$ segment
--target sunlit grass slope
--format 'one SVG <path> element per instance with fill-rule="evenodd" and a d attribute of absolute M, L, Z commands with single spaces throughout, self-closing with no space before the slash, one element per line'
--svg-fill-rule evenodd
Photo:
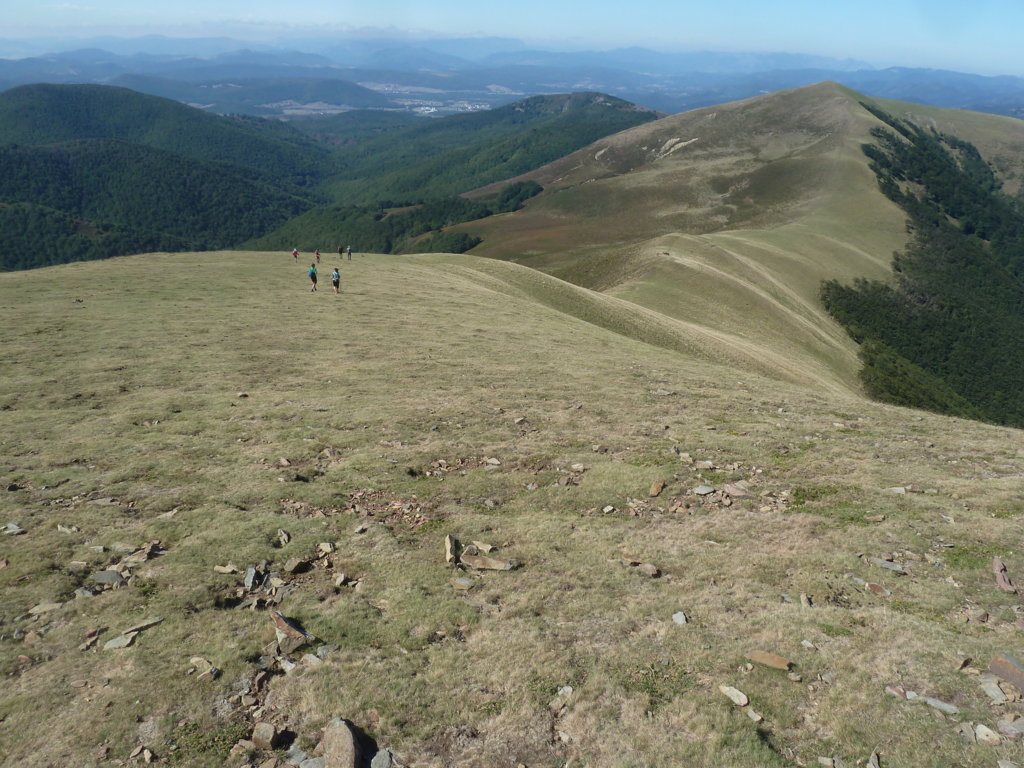
<path fill-rule="evenodd" d="M 1020 705 L 991 706 L 976 677 L 959 671 L 961 653 L 983 668 L 995 653 L 1020 651 L 1015 598 L 994 588 L 990 558 L 1000 555 L 1014 577 L 1023 572 L 1020 432 L 878 405 L 814 382 L 798 386 L 731 340 L 719 343 L 709 331 L 515 265 L 465 256 L 358 256 L 342 263 L 343 293 L 330 294 L 326 259 L 318 293 L 309 293 L 304 264 L 283 253 L 157 254 L 0 275 L 0 526 L 15 522 L 25 533 L 0 538 L 0 752 L 6 765 L 105 765 L 148 747 L 161 765 L 261 765 L 269 753 L 226 754 L 260 720 L 274 723 L 311 751 L 330 718 L 344 716 L 409 766 L 785 766 L 835 756 L 852 765 L 878 752 L 884 766 L 987 766 L 1021 758 L 1018 745 L 967 745 L 953 729 L 961 721 L 992 727 Z M 254 696 L 247 691 L 275 629 L 267 611 L 235 607 L 246 567 L 264 560 L 290 589 L 277 609 L 338 650 L 287 675 L 272 670 Z M 511 572 L 466 572 L 471 590 L 454 589 L 442 544 L 446 534 L 498 547 L 493 556 L 519 562 Z M 157 538 L 165 553 L 137 564 L 127 587 L 74 599 L 96 572 Z M 731 244 L 666 236 L 660 269 L 690 270 L 685 253 Z M 928 706 L 887 695 L 887 684 L 956 704 L 961 714 L 937 718 Z M 163 619 L 121 650 L 96 650 L 147 617 Z M 784 655 L 793 674 L 745 664 L 757 649 Z M 284 570 L 290 558 L 313 559 L 321 542 L 335 550 L 304 573 Z M 218 679 L 198 679 L 196 656 L 224 670 Z M 718 690 L 733 685 L 750 697 L 739 709 Z M 730 271 L 755 270 L 747 261 L 717 255 Z M 900 576 L 871 559 L 889 557 L 908 572 Z M 654 565 L 657 579 L 629 563 Z M 97 644 L 79 650 L 97 628 Z"/>
<path fill-rule="evenodd" d="M 831 82 L 672 116 L 611 136 L 529 175 L 546 187 L 523 211 L 463 226 L 486 239 L 473 253 L 520 262 L 687 322 L 695 332 L 712 333 L 761 349 L 764 356 L 803 371 L 806 383 L 857 390 L 855 346 L 823 310 L 818 295 L 822 280 L 888 277 L 892 254 L 906 243 L 905 214 L 882 195 L 861 147 L 879 121 L 860 104 L 865 98 Z M 886 102 L 883 107 L 974 141 L 1007 180 L 1008 188 L 1018 187 L 1024 165 L 1024 122 L 1007 118 Z"/>

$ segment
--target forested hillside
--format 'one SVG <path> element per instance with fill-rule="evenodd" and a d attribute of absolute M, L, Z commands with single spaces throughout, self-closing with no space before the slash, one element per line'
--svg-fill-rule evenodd
<path fill-rule="evenodd" d="M 973 144 L 872 110 L 890 129 L 877 128 L 873 133 L 877 143 L 863 146 L 884 193 L 907 211 L 913 236 L 910 245 L 894 259 L 894 282 L 860 281 L 849 287 L 828 281 L 822 290 L 826 306 L 861 345 L 862 379 L 869 394 L 881 400 L 1016 426 L 1024 426 L 1024 210 L 1019 199 L 1002 194 L 997 178 Z"/>
<path fill-rule="evenodd" d="M 387 251 L 404 248 L 465 251 L 478 241 L 470 235 L 441 234 L 445 226 L 517 207 L 535 191 L 519 185 L 508 198 L 471 202 L 456 199 L 462 192 L 527 171 L 605 135 L 656 117 L 652 112 L 598 93 L 533 98 L 494 112 L 430 120 L 366 111 L 289 123 L 252 117 L 218 116 L 170 100 L 109 86 L 35 85 L 0 93 L 0 205 L 5 226 L 0 231 L 0 268 L 16 269 L 151 250 L 186 250 L 250 246 L 291 248 L 295 243 L 355 243 L 360 248 Z M 397 215 L 386 212 L 397 204 L 419 206 Z M 290 223 L 296 216 L 315 209 L 309 216 Z"/>
<path fill-rule="evenodd" d="M 406 202 L 453 195 L 522 174 L 572 152 L 604 136 L 656 119 L 658 113 L 616 98 L 596 93 L 578 93 L 534 97 L 491 110 L 434 120 L 391 131 L 339 152 L 328 189 L 336 200 L 350 204 L 365 204 L 383 201 Z"/>

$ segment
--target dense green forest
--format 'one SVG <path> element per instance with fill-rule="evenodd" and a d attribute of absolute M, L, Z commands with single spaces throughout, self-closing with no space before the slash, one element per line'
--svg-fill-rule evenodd
<path fill-rule="evenodd" d="M 244 249 L 263 250 L 289 250 L 294 246 L 305 252 L 315 248 L 335 250 L 340 246 L 352 245 L 357 251 L 387 253 L 412 252 L 465 252 L 479 243 L 480 239 L 466 233 L 445 232 L 445 227 L 519 209 L 526 200 L 542 191 L 541 185 L 531 181 L 510 183 L 492 198 L 471 200 L 461 197 L 440 198 L 394 210 L 381 206 L 329 206 L 319 207 L 293 219 L 275 232 L 243 244 Z M 428 238 L 420 237 L 431 232 Z"/>
<path fill-rule="evenodd" d="M 894 257 L 892 283 L 860 280 L 850 287 L 830 281 L 823 286 L 824 305 L 861 345 L 862 379 L 869 394 L 884 401 L 1024 428 L 1024 209 L 1020 200 L 1004 194 L 995 175 L 973 144 L 897 119 L 872 107 L 867 107 L 890 128 L 874 128 L 875 143 L 863 146 L 883 192 L 907 212 L 912 239 L 906 249 Z"/>
<path fill-rule="evenodd" d="M 537 190 L 530 183 L 511 186 L 502 198 L 472 202 L 457 196 L 477 187 L 528 171 L 605 135 L 654 118 L 656 114 L 611 97 L 591 93 L 537 97 L 489 112 L 432 119 L 363 110 L 341 115 L 283 121 L 210 114 L 177 102 L 116 87 L 92 85 L 31 85 L 0 93 L 0 269 L 17 269 L 152 250 L 188 250 L 236 247 L 305 248 L 355 244 L 362 250 L 467 250 L 478 242 L 473 236 L 442 231 L 448 226 L 517 207 Z"/>
<path fill-rule="evenodd" d="M 373 204 L 381 201 L 410 202 L 459 194 L 479 187 L 526 173 L 613 133 L 656 119 L 659 113 L 595 92 L 533 97 L 495 109 L 425 121 L 375 136 L 353 147 L 342 148 L 334 157 L 334 169 L 325 187 L 333 199 L 354 205 Z M 316 123 L 298 124 L 307 130 Z"/>

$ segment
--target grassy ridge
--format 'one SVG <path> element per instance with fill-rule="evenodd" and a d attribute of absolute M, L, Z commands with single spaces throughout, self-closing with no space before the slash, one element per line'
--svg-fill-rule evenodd
<path fill-rule="evenodd" d="M 982 768 L 1017 748 L 970 746 L 925 707 L 888 696 L 885 685 L 899 685 L 958 704 L 961 719 L 993 725 L 996 714 L 974 678 L 956 671 L 960 651 L 983 664 L 1013 645 L 1013 611 L 992 583 L 989 560 L 998 553 L 1016 576 L 1024 561 L 1014 544 L 1021 520 L 1019 432 L 913 412 L 763 378 L 613 327 L 622 303 L 513 265 L 448 256 L 360 257 L 341 263 L 343 293 L 309 292 L 304 267 L 282 254 L 234 252 L 136 257 L 0 275 L 3 438 L 0 522 L 15 521 L 27 532 L 0 541 L 0 663 L 8 683 L 0 697 L 0 744 L 8 761 L 25 766 L 90 763 L 102 745 L 119 761 L 143 744 L 172 765 L 223 766 L 228 747 L 260 717 L 292 730 L 307 749 L 331 716 L 346 716 L 408 764 L 701 765 L 779 766 L 835 754 L 850 763 L 878 750 L 887 765 Z M 295 576 L 280 610 L 338 649 L 320 666 L 268 679 L 268 707 L 258 716 L 231 696 L 274 633 L 267 613 L 229 607 L 243 576 L 215 573 L 212 566 L 269 561 L 277 572 L 290 557 L 310 557 L 324 540 L 336 544 L 331 566 Z M 522 565 L 508 573 L 474 573 L 469 603 L 450 585 L 441 540 L 448 533 L 493 544 Z M 167 552 L 136 567 L 132 585 L 90 598 L 71 598 L 90 574 L 155 538 Z M 122 651 L 77 651 L 90 627 L 107 627 L 97 644 L 150 615 L 165 618 Z M 786 655 L 803 681 L 743 663 L 758 648 Z M 694 486 L 748 481 L 754 500 L 697 497 Z M 764 720 L 755 724 L 717 691 L 720 684 L 742 688 Z M 186 673 L 200 655 L 225 671 L 211 682 Z M 868 561 L 891 556 L 910 572 L 898 577 Z M 644 577 L 621 558 L 658 565 L 662 578 Z M 887 585 L 889 598 L 867 593 L 853 577 Z M 566 684 L 574 688 L 564 711 L 548 706 Z M 339 571 L 361 581 L 362 587 L 332 587 Z M 34 619 L 28 610 L 47 600 L 63 605 Z M 962 622 L 977 607 L 991 614 L 985 624 Z M 936 493 L 888 493 L 909 483 Z M 660 497 L 647 495 L 656 479 L 668 483 Z"/>

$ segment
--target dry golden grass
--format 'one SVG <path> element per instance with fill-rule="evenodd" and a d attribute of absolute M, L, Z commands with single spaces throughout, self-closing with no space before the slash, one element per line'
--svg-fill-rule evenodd
<path fill-rule="evenodd" d="M 2 477 L 0 525 L 13 520 L 27 533 L 0 538 L 0 661 L 8 684 L 0 697 L 0 752 L 10 766 L 92 765 L 102 744 L 120 761 L 145 744 L 166 764 L 224 765 L 226 749 L 251 726 L 252 713 L 232 696 L 274 634 L 268 613 L 229 607 L 242 575 L 215 574 L 212 566 L 311 557 L 320 541 L 336 544 L 331 566 L 300 575 L 280 609 L 337 650 L 318 668 L 272 677 L 262 713 L 311 747 L 328 719 L 344 715 L 412 766 L 782 766 L 836 754 L 851 764 L 878 750 L 885 766 L 986 766 L 1020 758 L 1018 745 L 963 746 L 953 729 L 959 720 L 989 724 L 1020 705 L 991 708 L 974 677 L 956 671 L 959 652 L 984 666 L 995 652 L 1020 652 L 1014 597 L 996 591 L 989 567 L 994 554 L 1021 574 L 1021 432 L 868 403 L 816 369 L 756 372 L 731 338 L 703 345 L 681 319 L 582 289 L 520 266 L 462 256 L 369 256 L 342 263 L 343 296 L 308 292 L 304 269 L 284 254 L 208 253 L 142 256 L 0 276 Z M 496 556 L 520 561 L 514 571 L 478 573 L 468 601 L 450 585 L 442 544 L 445 533 L 498 545 Z M 168 550 L 137 568 L 133 585 L 89 598 L 71 599 L 88 574 L 155 538 Z M 122 651 L 77 650 L 88 628 L 109 627 L 98 644 L 149 615 L 165 618 Z M 945 719 L 883 691 L 891 683 L 958 704 L 963 714 Z M 703 503 L 691 489 L 743 480 L 764 498 Z M 757 648 L 785 655 L 803 679 L 743 664 Z M 717 691 L 720 684 L 742 688 L 764 720 L 757 725 Z M 369 488 L 383 501 L 370 518 L 347 511 L 354 493 Z M 795 322 L 812 311 L 780 281 L 777 294 Z M 186 673 L 197 654 L 225 671 L 213 682 Z M 869 561 L 886 555 L 905 565 L 910 574 L 897 577 Z M 649 579 L 622 559 L 654 563 L 663 575 Z M 874 597 L 855 578 L 885 584 L 892 596 Z M 986 623 L 963 623 L 966 610 L 982 608 L 992 616 Z M 335 590 L 332 576 L 342 571 L 363 584 Z M 566 685 L 574 689 L 561 713 L 548 706 Z M 62 608 L 34 619 L 28 610 L 47 600 Z M 766 333 L 763 357 L 789 354 Z M 420 520 L 396 513 L 391 501 L 422 511 Z M 885 489 L 913 484 L 930 493 L 892 494 Z M 647 496 L 655 479 L 667 482 L 659 498 Z M 729 270 L 757 270 L 738 257 Z M 438 459 L 466 471 L 437 471 Z M 280 527 L 293 538 L 277 547 Z"/>

